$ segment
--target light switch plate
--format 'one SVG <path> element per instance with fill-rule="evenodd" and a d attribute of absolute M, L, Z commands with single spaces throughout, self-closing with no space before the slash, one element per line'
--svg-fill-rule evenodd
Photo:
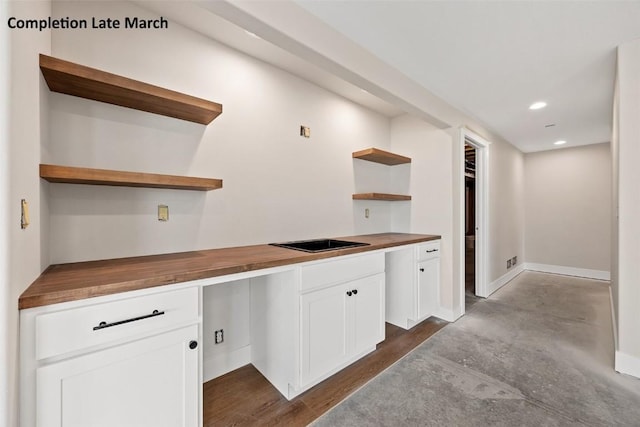
<path fill-rule="evenodd" d="M 161 221 L 168 221 L 169 219 L 169 209 L 167 205 L 158 205 L 158 220 Z"/>

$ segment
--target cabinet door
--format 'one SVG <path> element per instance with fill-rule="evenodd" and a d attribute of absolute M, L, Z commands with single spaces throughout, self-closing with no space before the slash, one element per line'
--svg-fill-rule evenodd
<path fill-rule="evenodd" d="M 372 276 L 348 283 L 347 285 L 352 294 L 348 299 L 351 310 L 352 324 L 352 336 L 349 341 L 353 344 L 349 350 L 350 354 L 355 355 L 375 346 L 378 343 L 384 340 L 384 321 L 385 317 L 384 310 L 385 275 L 383 273 Z"/>
<path fill-rule="evenodd" d="M 37 426 L 42 427 L 142 427 L 175 426 L 196 427 L 199 423 L 199 397 L 200 389 L 198 369 L 199 347 L 191 350 L 189 342 L 198 338 L 197 324 L 159 335 L 45 366 L 37 370 Z"/>
<path fill-rule="evenodd" d="M 436 257 L 419 263 L 418 266 L 419 267 L 417 284 L 417 304 L 418 319 L 421 320 L 432 315 L 439 304 L 440 258 Z"/>
<path fill-rule="evenodd" d="M 340 285 L 308 293 L 301 296 L 301 316 L 302 320 L 301 331 L 302 358 L 301 363 L 301 385 L 303 386 L 327 373 L 344 361 L 347 356 L 347 334 L 346 289 L 344 285 Z"/>

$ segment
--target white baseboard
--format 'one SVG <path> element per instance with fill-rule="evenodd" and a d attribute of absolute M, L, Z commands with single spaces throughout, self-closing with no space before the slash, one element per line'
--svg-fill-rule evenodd
<path fill-rule="evenodd" d="M 634 357 L 616 350 L 615 355 L 615 370 L 620 373 L 630 375 L 640 379 L 640 358 Z"/>
<path fill-rule="evenodd" d="M 496 291 L 513 279 L 518 275 L 525 270 L 525 264 L 520 264 L 513 269 L 494 281 L 489 284 L 486 295 L 478 295 L 485 298 L 489 296 Z"/>
<path fill-rule="evenodd" d="M 525 263 L 525 269 L 527 270 L 564 275 L 580 277 L 606 281 L 610 280 L 610 271 L 604 271 L 563 266 L 535 263 Z"/>
<path fill-rule="evenodd" d="M 204 358 L 203 363 L 203 378 L 204 382 L 211 380 L 241 367 L 247 364 L 251 363 L 251 345 L 246 346 L 228 353 L 219 354 Z"/>

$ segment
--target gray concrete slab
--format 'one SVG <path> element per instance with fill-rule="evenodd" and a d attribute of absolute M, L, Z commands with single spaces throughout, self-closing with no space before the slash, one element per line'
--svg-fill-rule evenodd
<path fill-rule="evenodd" d="M 615 373 L 613 369 L 613 342 L 608 284 L 603 282 L 526 271 L 488 299 L 476 302 L 467 315 L 446 327 L 314 423 L 318 426 L 381 425 L 494 426 L 565 426 L 578 425 L 601 426 L 640 426 L 640 380 Z"/>

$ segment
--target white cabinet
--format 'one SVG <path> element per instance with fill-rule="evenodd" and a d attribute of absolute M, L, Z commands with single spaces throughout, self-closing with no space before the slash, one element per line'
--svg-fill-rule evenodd
<path fill-rule="evenodd" d="M 201 419 L 201 392 L 199 328 L 199 288 L 192 287 L 178 290 L 129 297 L 125 294 L 23 310 L 21 314 L 22 365 L 21 422 L 22 427 L 153 427 L 197 427 Z"/>
<path fill-rule="evenodd" d="M 301 383 L 304 384 L 308 383 L 333 369 L 344 361 L 348 354 L 347 349 L 347 302 L 346 287 L 342 285 L 309 293 L 301 296 L 301 317 L 302 321 L 301 330 L 302 354 Z"/>
<path fill-rule="evenodd" d="M 387 253 L 386 262 L 387 279 L 386 288 L 386 321 L 407 330 L 427 318 L 435 314 L 439 308 L 440 264 L 440 240 L 425 243 Z"/>
<path fill-rule="evenodd" d="M 431 259 L 418 263 L 417 286 L 417 319 L 425 319 L 434 314 L 438 306 L 438 290 L 440 279 L 440 257 L 433 257 Z"/>
<path fill-rule="evenodd" d="M 190 349 L 198 335 L 197 324 L 188 327 L 41 367 L 37 371 L 37 427 L 161 427 L 198 426 L 198 351 L 196 347 Z"/>
<path fill-rule="evenodd" d="M 327 376 L 366 353 L 375 349 L 376 344 L 384 340 L 384 274 L 378 274 L 368 277 L 301 295 L 301 332 L 302 354 L 301 383 L 303 387 Z"/>
<path fill-rule="evenodd" d="M 251 306 L 251 362 L 287 399 L 291 399 L 375 349 L 377 344 L 384 340 L 385 324 L 384 304 L 385 292 L 385 253 L 380 251 L 371 253 L 344 256 L 305 263 L 293 272 L 283 272 L 252 281 Z"/>

